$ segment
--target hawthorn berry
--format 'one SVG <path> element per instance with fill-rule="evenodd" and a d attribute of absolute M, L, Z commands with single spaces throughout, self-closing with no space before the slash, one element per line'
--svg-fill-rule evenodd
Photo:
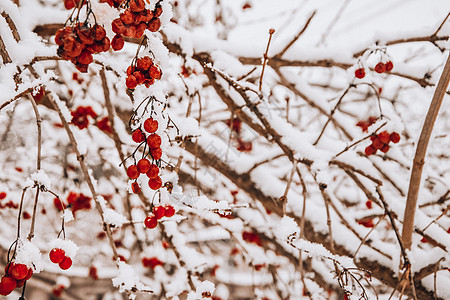
<path fill-rule="evenodd" d="M 154 207 L 153 208 L 153 214 L 155 215 L 156 219 L 160 219 L 165 216 L 165 208 L 162 206 L 156 206 Z"/>
<path fill-rule="evenodd" d="M 54 263 L 57 264 L 61 263 L 64 259 L 65 257 L 65 251 L 61 249 L 57 248 L 50 250 L 49 256 L 50 260 Z"/>
<path fill-rule="evenodd" d="M 70 257 L 66 256 L 65 256 L 63 260 L 59 263 L 59 267 L 63 270 L 65 270 L 69 269 L 72 265 L 72 259 Z"/>
<path fill-rule="evenodd" d="M 383 62 L 379 62 L 375 67 L 375 71 L 378 73 L 384 73 L 386 70 L 386 66 Z"/>
<path fill-rule="evenodd" d="M 145 136 L 143 132 L 139 129 L 136 129 L 132 134 L 132 140 L 137 143 L 140 143 L 144 141 L 145 140 Z"/>
<path fill-rule="evenodd" d="M 368 156 L 375 154 L 377 151 L 377 149 L 371 145 L 369 145 L 369 146 L 365 148 L 365 154 Z"/>
<path fill-rule="evenodd" d="M 139 58 L 137 59 L 136 64 L 137 69 L 141 71 L 148 71 L 153 64 L 153 63 L 150 57 L 146 56 L 145 57 Z"/>
<path fill-rule="evenodd" d="M 156 18 L 154 18 L 148 23 L 147 28 L 149 31 L 154 32 L 158 31 L 161 26 L 161 22 L 160 19 Z"/>
<path fill-rule="evenodd" d="M 162 185 L 162 181 L 160 177 L 158 175 L 157 177 L 149 179 L 148 184 L 150 188 L 154 190 L 158 190 Z"/>
<path fill-rule="evenodd" d="M 10 268 L 9 273 L 15 280 L 21 280 L 25 278 L 28 274 L 28 268 L 26 265 L 22 264 L 18 264 L 14 263 Z"/>
<path fill-rule="evenodd" d="M 158 128 L 158 121 L 157 121 L 152 118 L 149 118 L 144 121 L 144 130 L 149 133 L 155 133 Z M 159 146 L 154 146 L 156 147 L 160 146 L 158 145 Z"/>
<path fill-rule="evenodd" d="M 148 172 L 150 170 L 151 164 L 149 160 L 145 158 L 139 160 L 137 164 L 137 169 L 139 173 L 143 173 L 144 174 Z"/>
<path fill-rule="evenodd" d="M 390 141 L 394 143 L 398 143 L 400 140 L 400 135 L 396 132 L 394 132 L 390 134 L 389 139 Z"/>
<path fill-rule="evenodd" d="M 133 182 L 131 186 L 133 193 L 138 194 L 142 193 L 141 192 L 141 189 L 138 183 L 137 182 Z"/>
<path fill-rule="evenodd" d="M 390 148 L 388 144 L 385 144 L 380 150 L 381 152 L 386 153 L 388 152 Z"/>
<path fill-rule="evenodd" d="M 157 165 L 153 164 L 150 167 L 149 171 L 146 174 L 148 178 L 156 178 L 158 176 L 159 172 L 159 167 Z"/>
<path fill-rule="evenodd" d="M 161 137 L 157 134 L 151 134 L 147 139 L 147 143 L 150 148 L 157 148 L 161 146 Z"/>
<path fill-rule="evenodd" d="M 167 205 L 166 207 L 165 205 L 165 215 L 166 217 L 170 217 L 174 216 L 175 212 L 175 208 L 171 205 Z"/>
<path fill-rule="evenodd" d="M 381 142 L 385 144 L 389 143 L 390 139 L 390 136 L 388 132 L 387 131 L 383 131 L 378 134 L 378 138 Z"/>
<path fill-rule="evenodd" d="M 154 215 L 150 215 L 145 218 L 144 223 L 145 227 L 152 229 L 156 228 L 157 224 L 157 219 Z"/>
<path fill-rule="evenodd" d="M 355 77 L 359 79 L 361 79 L 365 77 L 365 72 L 364 68 L 359 68 L 355 70 Z"/>
<path fill-rule="evenodd" d="M 376 149 L 380 150 L 385 145 L 377 136 L 372 142 L 372 146 Z"/>
<path fill-rule="evenodd" d="M 0 200 L 2 200 L 6 198 L 7 194 L 6 192 L 0 192 Z"/>
<path fill-rule="evenodd" d="M 151 156 L 156 160 L 160 159 L 162 155 L 162 150 L 159 146 L 158 148 L 152 148 L 151 151 Z"/>
<path fill-rule="evenodd" d="M 0 284 L 0 295 L 6 296 L 7 295 L 8 295 L 16 288 L 17 284 L 16 280 L 15 280 L 11 277 L 7 276 L 3 276 L 1 279 Z"/>
<path fill-rule="evenodd" d="M 111 46 L 114 51 L 118 51 L 122 49 L 124 46 L 124 39 L 121 34 L 116 34 L 111 41 Z"/>
<path fill-rule="evenodd" d="M 137 81 L 135 76 L 131 75 L 129 75 L 126 79 L 126 85 L 128 89 L 135 89 L 137 85 Z"/>
<path fill-rule="evenodd" d="M 386 62 L 385 66 L 386 72 L 390 72 L 393 68 L 393 62 L 391 61 L 387 61 L 389 62 Z"/>
<path fill-rule="evenodd" d="M 132 166 L 128 167 L 127 172 L 127 176 L 131 179 L 137 179 L 139 177 L 140 173 L 138 170 L 137 166 L 135 165 L 130 165 Z"/>
<path fill-rule="evenodd" d="M 372 209 L 372 205 L 373 207 L 372 202 L 371 200 L 367 200 L 365 204 L 368 209 Z"/>

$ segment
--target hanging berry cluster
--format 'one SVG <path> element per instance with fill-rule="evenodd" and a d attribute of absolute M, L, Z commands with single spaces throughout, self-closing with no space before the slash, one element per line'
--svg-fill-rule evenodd
<path fill-rule="evenodd" d="M 152 258 L 145 257 L 143 258 L 142 259 L 142 263 L 144 267 L 146 267 L 150 268 L 154 270 L 157 266 L 163 266 L 164 264 L 164 262 L 163 262 L 156 257 L 150 257 Z"/>
<path fill-rule="evenodd" d="M 59 265 L 59 266 L 62 270 L 66 270 L 70 268 L 72 265 L 72 259 L 68 256 L 66 254 L 64 250 L 59 248 L 55 248 L 50 251 L 49 255 L 50 261 L 54 263 Z"/>
<path fill-rule="evenodd" d="M 386 63 L 380 62 L 376 64 L 374 68 L 375 72 L 379 73 L 379 74 L 387 72 L 390 72 L 393 68 L 394 66 L 392 61 L 387 61 Z M 365 77 L 366 73 L 364 68 L 359 68 L 355 70 L 355 77 L 359 79 L 361 79 Z"/>
<path fill-rule="evenodd" d="M 159 205 L 160 206 L 154 206 L 153 208 L 153 212 L 151 213 L 145 218 L 144 223 L 145 227 L 152 229 L 156 228 L 159 219 L 163 218 L 164 217 L 171 217 L 175 215 L 175 209 L 172 205 L 167 205 L 163 206 Z"/>
<path fill-rule="evenodd" d="M 369 127 L 376 122 L 377 118 L 377 117 L 370 116 L 367 120 L 362 120 L 357 122 L 356 126 L 360 127 L 363 132 L 367 132 Z"/>
<path fill-rule="evenodd" d="M 125 5 L 128 7 L 121 13 L 119 18 L 112 21 L 112 31 L 117 34 L 113 39 L 113 48 L 115 51 L 122 49 L 123 45 L 123 36 L 133 38 L 141 38 L 143 35 L 145 30 L 147 29 L 152 32 L 156 32 L 161 27 L 161 22 L 159 18 L 162 13 L 162 8 L 158 3 L 153 11 L 146 9 L 144 0 L 130 0 Z M 114 7 L 116 4 L 107 3 Z M 122 47 L 119 47 L 121 43 Z"/>
<path fill-rule="evenodd" d="M 6 296 L 10 294 L 14 289 L 22 287 L 28 279 L 30 279 L 33 274 L 33 270 L 27 267 L 27 265 L 18 263 L 10 262 L 5 268 L 5 275 L 1 277 L 0 286 L 0 295 Z"/>
<path fill-rule="evenodd" d="M 135 89 L 137 85 L 144 84 L 147 88 L 155 82 L 155 80 L 159 80 L 162 74 L 160 68 L 154 63 L 150 57 L 146 56 L 141 58 L 137 58 L 134 63 L 127 68 L 127 73 L 126 84 L 127 88 L 131 89 Z"/>
<path fill-rule="evenodd" d="M 96 24 L 92 27 L 87 21 L 83 23 L 76 23 L 73 25 L 64 27 L 56 32 L 55 39 L 55 43 L 59 46 L 57 52 L 58 56 L 75 64 L 76 68 L 82 73 L 86 73 L 88 69 L 88 65 L 93 62 L 93 54 L 108 51 L 110 47 L 110 41 L 106 34 L 105 29 L 100 25 Z"/>
<path fill-rule="evenodd" d="M 372 144 L 365 148 L 365 154 L 369 156 L 374 154 L 379 150 L 384 153 L 388 152 L 390 148 L 389 145 L 390 142 L 397 143 L 400 141 L 400 135 L 396 132 L 392 132 L 390 135 L 387 131 L 383 131 L 378 134 L 375 134 L 370 137 Z"/>

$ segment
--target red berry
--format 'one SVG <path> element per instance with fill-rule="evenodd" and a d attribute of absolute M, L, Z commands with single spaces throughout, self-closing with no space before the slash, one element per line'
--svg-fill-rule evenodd
<path fill-rule="evenodd" d="M 133 182 L 131 186 L 133 193 L 138 194 L 142 193 L 141 192 L 141 190 L 139 184 L 137 182 Z"/>
<path fill-rule="evenodd" d="M 111 46 L 114 51 L 118 51 L 122 49 L 124 46 L 124 40 L 122 35 L 118 34 L 116 34 L 113 38 L 111 42 Z"/>
<path fill-rule="evenodd" d="M 150 77 L 154 79 L 160 79 L 161 77 L 161 71 L 157 66 L 153 65 L 150 68 L 149 73 Z"/>
<path fill-rule="evenodd" d="M 132 138 L 134 142 L 139 143 L 143 142 L 145 140 L 145 136 L 141 130 L 140 129 L 136 129 L 132 134 Z"/>
<path fill-rule="evenodd" d="M 158 190 L 162 185 L 162 181 L 160 177 L 158 176 L 155 178 L 153 178 L 149 179 L 148 184 L 150 188 L 154 190 Z"/>
<path fill-rule="evenodd" d="M 134 20 L 134 16 L 131 10 L 127 9 L 122 13 L 120 14 L 120 18 L 124 24 L 130 25 L 133 24 Z"/>
<path fill-rule="evenodd" d="M 365 77 L 365 72 L 364 68 L 358 68 L 360 69 L 356 69 L 355 72 L 355 77 L 361 79 Z"/>
<path fill-rule="evenodd" d="M 386 70 L 386 65 L 384 63 L 380 62 L 375 66 L 375 71 L 378 73 L 384 73 Z"/>
<path fill-rule="evenodd" d="M 369 146 L 365 148 L 365 153 L 367 156 L 375 154 L 377 151 L 378 150 L 371 145 L 369 145 Z"/>
<path fill-rule="evenodd" d="M 57 248 L 50 250 L 49 257 L 50 259 L 53 263 L 58 264 L 64 260 L 65 256 L 65 251 L 61 249 Z"/>
<path fill-rule="evenodd" d="M 126 79 L 126 85 L 128 89 L 135 89 L 137 85 L 137 80 L 134 75 L 129 75 Z"/>
<path fill-rule="evenodd" d="M 144 130 L 148 132 L 149 133 L 155 133 L 158 128 L 158 121 L 157 121 L 152 118 L 149 118 L 145 120 L 144 125 Z"/>
<path fill-rule="evenodd" d="M 155 216 L 154 215 L 150 215 L 145 218 L 144 223 L 145 227 L 152 229 L 156 228 L 157 224 L 157 220 Z"/>
<path fill-rule="evenodd" d="M 390 148 L 388 144 L 385 144 L 380 150 L 381 152 L 386 153 L 388 152 Z"/>
<path fill-rule="evenodd" d="M 156 32 L 161 26 L 161 22 L 159 18 L 153 18 L 149 23 L 148 22 L 147 29 L 152 32 Z"/>
<path fill-rule="evenodd" d="M 385 65 L 386 71 L 386 72 L 390 72 L 393 68 L 393 63 L 392 61 L 388 61 L 388 63 L 387 61 Z"/>
<path fill-rule="evenodd" d="M 378 138 L 382 143 L 387 144 L 388 144 L 390 140 L 390 136 L 388 132 L 386 131 L 384 131 L 378 134 Z"/>
<path fill-rule="evenodd" d="M 151 134 L 147 139 L 147 144 L 148 144 L 150 148 L 157 148 L 161 146 L 161 137 L 159 135 L 155 134 Z"/>
<path fill-rule="evenodd" d="M 157 160 L 161 158 L 162 154 L 162 149 L 158 147 L 159 148 L 152 148 L 151 151 L 151 155 L 153 158 L 153 159 Z"/>
<path fill-rule="evenodd" d="M 149 171 L 146 174 L 148 178 L 156 178 L 158 176 L 159 172 L 159 167 L 157 165 L 153 164 L 150 167 Z"/>
<path fill-rule="evenodd" d="M 136 67 L 141 71 L 148 71 L 153 64 L 153 63 L 150 57 L 146 56 L 142 58 L 138 58 L 136 62 Z"/>
<path fill-rule="evenodd" d="M 59 266 L 62 270 L 66 270 L 70 268 L 72 266 L 72 262 L 71 258 L 66 256 L 59 264 Z"/>
<path fill-rule="evenodd" d="M 8 295 L 16 288 L 17 284 L 16 280 L 15 280 L 11 277 L 6 276 L 2 277 L 0 284 L 0 295 L 6 296 L 7 295 Z"/>
<path fill-rule="evenodd" d="M 175 212 L 175 210 L 173 206 L 169 205 L 165 206 L 165 215 L 166 217 L 170 217 L 174 216 Z"/>
<path fill-rule="evenodd" d="M 156 218 L 156 219 L 160 219 L 165 216 L 165 208 L 162 206 L 156 206 L 154 207 L 153 208 L 153 212 Z"/>
<path fill-rule="evenodd" d="M 145 8 L 145 4 L 144 0 L 132 0 L 129 2 L 130 8 L 130 10 L 133 12 L 140 12 L 144 10 Z"/>
<path fill-rule="evenodd" d="M 398 143 L 400 140 L 400 135 L 398 133 L 394 132 L 392 133 L 391 133 L 389 138 L 391 142 L 396 143 Z"/>
<path fill-rule="evenodd" d="M 151 164 L 149 160 L 145 158 L 140 160 L 139 160 L 137 164 L 137 169 L 139 172 L 140 173 L 147 173 L 150 169 Z"/>
<path fill-rule="evenodd" d="M 0 192 L 0 200 L 5 199 L 7 195 L 7 193 L 5 192 Z"/>
<path fill-rule="evenodd" d="M 33 274 L 33 270 L 31 268 L 29 269 L 28 270 L 26 277 L 21 280 L 25 281 L 27 280 L 30 279 Z"/>
<path fill-rule="evenodd" d="M 384 147 L 382 146 L 386 145 L 382 142 L 381 141 L 379 138 L 377 138 L 373 140 L 372 145 L 374 148 L 379 150 L 380 149 Z"/>
<path fill-rule="evenodd" d="M 138 178 L 140 174 L 136 165 L 130 165 L 132 166 L 128 167 L 127 172 L 127 176 L 131 179 L 136 179 Z"/>
<path fill-rule="evenodd" d="M 126 28 L 123 22 L 120 18 L 116 18 L 118 19 L 113 20 L 111 24 L 112 26 L 112 31 L 117 34 L 121 34 L 125 33 L 126 29 Z"/>
<path fill-rule="evenodd" d="M 21 280 L 25 278 L 28 274 L 28 268 L 26 265 L 22 264 L 15 264 L 15 263 L 11 266 L 9 274 L 16 280 Z"/>
<path fill-rule="evenodd" d="M 91 266 L 89 269 L 89 275 L 92 279 L 97 280 L 99 278 L 97 272 L 97 268 L 95 266 Z"/>
<path fill-rule="evenodd" d="M 367 205 L 365 206 L 369 209 L 372 209 L 372 201 L 371 200 L 367 200 L 365 204 Z"/>
<path fill-rule="evenodd" d="M 364 220 L 360 220 L 359 219 L 358 224 L 365 226 L 364 227 L 370 228 L 374 227 L 373 219 L 366 219 Z"/>

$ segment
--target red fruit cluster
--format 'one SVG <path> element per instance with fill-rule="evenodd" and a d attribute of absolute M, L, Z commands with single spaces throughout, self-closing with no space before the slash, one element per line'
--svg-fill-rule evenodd
<path fill-rule="evenodd" d="M 6 198 L 7 194 L 6 192 L 0 192 L 0 209 L 5 208 L 11 208 L 16 209 L 18 208 L 18 204 L 16 204 L 13 202 L 11 200 L 5 203 L 2 203 L 2 199 L 3 200 Z"/>
<path fill-rule="evenodd" d="M 160 160 L 162 155 L 161 143 L 162 141 L 160 136 L 155 133 L 158 128 L 158 122 L 152 118 L 147 118 L 144 122 L 143 126 L 145 131 L 150 134 L 148 136 L 140 129 L 136 129 L 132 134 L 133 141 L 137 143 L 143 143 L 145 140 L 149 148 L 149 153 L 154 162 Z M 127 174 L 130 179 L 137 179 L 142 174 L 146 174 L 149 180 L 148 183 L 149 187 L 154 190 L 158 190 L 162 185 L 162 180 L 159 175 L 159 168 L 157 164 L 151 163 L 149 159 L 145 158 L 142 158 L 135 164 L 128 167 Z M 140 186 L 136 181 L 131 185 L 133 193 L 138 194 L 141 192 Z"/>
<path fill-rule="evenodd" d="M 65 252 L 63 249 L 55 248 L 50 251 L 49 255 L 50 261 L 54 263 L 59 265 L 59 266 L 62 270 L 66 270 L 70 268 L 72 265 L 72 260 L 70 257 L 66 256 Z"/>
<path fill-rule="evenodd" d="M 144 221 L 144 224 L 146 228 L 152 229 L 156 228 L 158 220 L 164 217 L 171 217 L 175 215 L 175 208 L 171 205 L 167 205 L 163 206 L 157 206 L 153 207 L 153 212 L 146 217 Z"/>
<path fill-rule="evenodd" d="M 70 206 L 72 210 L 73 213 L 75 214 L 76 211 L 86 209 L 84 210 L 89 210 L 91 207 L 91 198 L 81 193 L 70 192 L 67 198 L 66 203 L 58 198 L 54 198 L 54 199 L 53 203 L 57 210 L 61 211 L 62 210 Z"/>
<path fill-rule="evenodd" d="M 83 1 L 82 6 L 86 4 L 88 2 L 85 0 L 64 0 L 64 5 L 67 10 L 73 9 L 74 7 L 78 7 L 80 1 Z"/>
<path fill-rule="evenodd" d="M 367 132 L 369 127 L 376 122 L 377 118 L 372 116 L 366 120 L 358 121 L 356 125 L 357 126 L 361 128 L 363 132 Z"/>
<path fill-rule="evenodd" d="M 144 267 L 148 267 L 155 270 L 156 266 L 163 266 L 164 264 L 164 262 L 163 262 L 156 257 L 150 257 L 152 258 L 145 257 L 142 259 L 142 263 Z"/>
<path fill-rule="evenodd" d="M 242 237 L 244 241 L 251 243 L 253 243 L 259 246 L 262 246 L 262 242 L 260 238 L 259 234 L 253 232 L 245 231 L 242 233 Z"/>
<path fill-rule="evenodd" d="M 394 132 L 390 134 L 386 131 L 384 131 L 377 134 L 375 134 L 370 137 L 372 144 L 365 148 L 365 154 L 369 156 L 374 154 L 379 150 L 384 153 L 386 153 L 390 150 L 389 144 L 390 142 L 397 143 L 400 141 L 400 135 L 396 132 Z"/>
<path fill-rule="evenodd" d="M 95 119 L 98 116 L 92 108 L 91 106 L 79 106 L 76 110 L 71 112 L 72 118 L 71 123 L 78 127 L 79 129 L 83 129 L 88 127 L 89 123 L 88 116 L 89 116 Z"/>
<path fill-rule="evenodd" d="M 119 51 L 123 46 L 123 39 L 122 35 L 131 38 L 141 38 L 143 35 L 145 30 L 147 29 L 152 32 L 156 32 L 160 28 L 161 24 L 159 17 L 162 13 L 162 8 L 158 4 L 153 11 L 146 9 L 144 0 L 129 0 L 129 7 L 125 11 L 121 13 L 119 18 L 112 21 L 112 31 L 117 34 L 113 39 L 112 45 L 114 50 Z"/>
<path fill-rule="evenodd" d="M 106 31 L 102 26 L 97 24 L 91 27 L 86 23 L 77 23 L 72 26 L 67 26 L 57 31 L 55 37 L 55 43 L 59 46 L 57 52 L 58 56 L 75 64 L 78 70 L 83 73 L 87 73 L 88 65 L 93 62 L 93 54 L 108 51 L 110 47 L 110 40 L 106 35 Z"/>
<path fill-rule="evenodd" d="M 97 127 L 104 132 L 108 134 L 112 134 L 112 130 L 111 123 L 108 117 L 105 117 L 97 121 Z"/>
<path fill-rule="evenodd" d="M 154 63 L 150 57 L 146 56 L 137 59 L 135 64 L 133 64 L 127 68 L 127 73 L 126 84 L 127 88 L 131 89 L 135 89 L 137 85 L 144 84 L 147 88 L 155 82 L 155 80 L 160 80 L 162 73 L 158 66 Z"/>
<path fill-rule="evenodd" d="M 376 72 L 381 74 L 382 73 L 389 72 L 393 69 L 393 65 L 392 61 L 389 61 L 385 63 L 381 62 L 377 63 L 377 64 L 374 69 L 375 69 Z"/>
<path fill-rule="evenodd" d="M 22 287 L 28 279 L 30 279 L 33 273 L 32 269 L 23 264 L 11 262 L 12 263 L 7 264 L 5 268 L 5 275 L 1 277 L 0 286 L 0 295 L 4 296 L 8 295 L 16 288 Z"/>

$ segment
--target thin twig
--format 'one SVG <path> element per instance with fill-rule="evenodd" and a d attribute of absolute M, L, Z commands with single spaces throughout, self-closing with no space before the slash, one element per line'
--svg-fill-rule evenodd
<path fill-rule="evenodd" d="M 299 39 L 301 35 L 305 32 L 316 13 L 316 11 L 313 11 L 313 12 L 310 16 L 307 21 L 304 25 L 303 27 L 291 41 L 276 55 L 274 56 L 277 57 L 282 57 L 289 48 Z"/>
<path fill-rule="evenodd" d="M 268 61 L 268 52 L 272 37 L 275 32 L 275 31 L 272 27 L 269 31 L 269 39 L 267 45 L 266 50 L 263 56 L 263 61 L 262 70 L 260 78 L 259 87 L 259 91 L 261 94 L 262 90 L 262 87 L 263 77 L 267 61 Z"/>

